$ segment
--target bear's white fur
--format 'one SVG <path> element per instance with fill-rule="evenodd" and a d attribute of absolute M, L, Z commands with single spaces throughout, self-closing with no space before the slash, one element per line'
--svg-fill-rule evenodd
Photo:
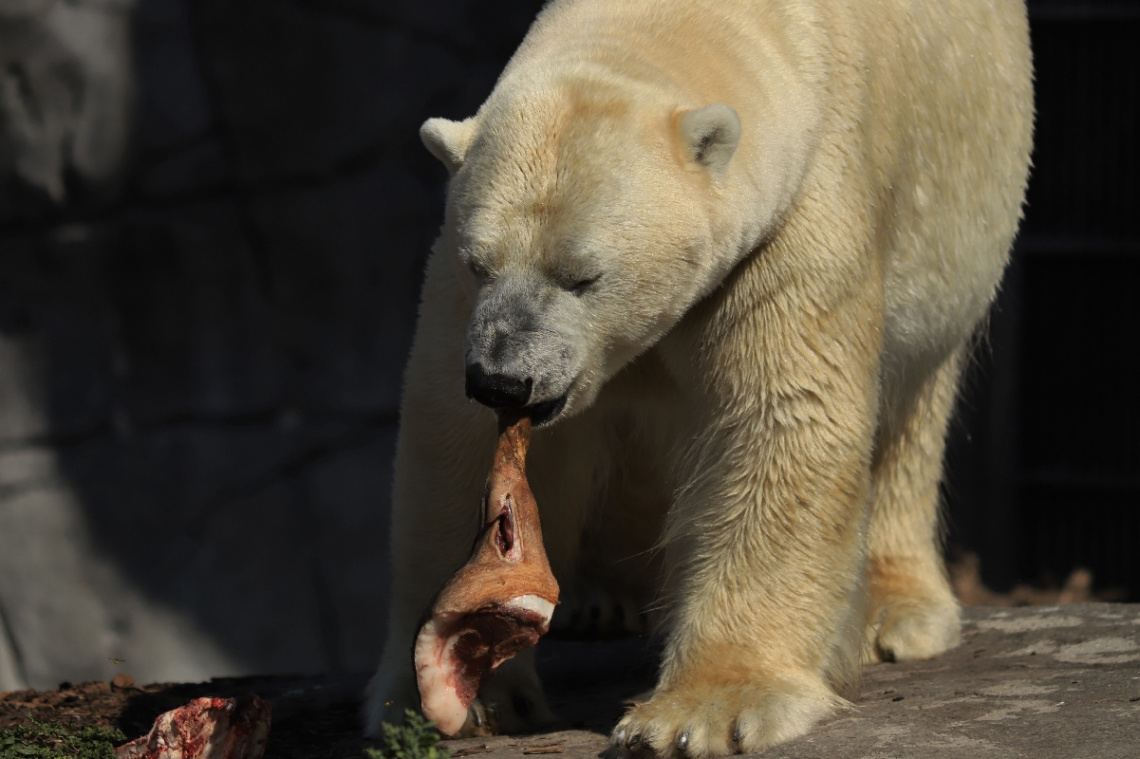
<path fill-rule="evenodd" d="M 658 686 L 650 700 L 632 707 L 613 733 L 620 746 L 695 757 L 755 751 L 803 733 L 858 692 L 860 660 L 929 658 L 958 643 L 959 612 L 939 560 L 937 507 L 943 440 L 967 346 L 994 296 L 1019 219 L 1031 146 L 1032 74 L 1024 3 L 1019 0 L 555 0 L 543 11 L 479 113 L 464 122 L 428 120 L 421 137 L 452 174 L 445 223 L 428 266 L 417 333 L 406 374 L 392 513 L 393 587 L 388 641 L 367 709 L 370 732 L 416 700 L 409 653 L 416 628 L 434 593 L 465 559 L 477 529 L 479 499 L 495 442 L 495 414 L 465 397 L 465 370 L 477 363 L 485 374 L 516 379 L 530 404 L 558 417 L 535 432 L 530 467 L 552 565 L 570 595 L 609 599 L 601 613 L 648 608 L 665 645 Z M 482 698 L 508 728 L 548 716 L 530 655 L 505 664 Z"/>

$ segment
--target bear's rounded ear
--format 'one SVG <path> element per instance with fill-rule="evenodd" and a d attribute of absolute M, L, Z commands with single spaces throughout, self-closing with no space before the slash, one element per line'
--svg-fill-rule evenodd
<path fill-rule="evenodd" d="M 475 132 L 474 118 L 458 122 L 442 118 L 427 119 L 421 127 L 419 132 L 421 140 L 430 153 L 444 164 L 450 174 L 454 175 L 465 159 Z"/>
<path fill-rule="evenodd" d="M 726 105 L 716 104 L 683 112 L 677 121 L 682 144 L 687 150 L 689 160 L 703 166 L 710 171 L 718 174 L 724 171 L 731 159 L 739 143 L 741 128 L 739 117 L 734 109 Z"/>

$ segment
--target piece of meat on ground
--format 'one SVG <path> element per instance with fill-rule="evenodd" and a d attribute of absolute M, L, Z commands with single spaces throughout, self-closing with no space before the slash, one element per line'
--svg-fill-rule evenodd
<path fill-rule="evenodd" d="M 255 694 L 238 698 L 198 698 L 183 706 L 159 715 L 149 733 L 116 749 L 116 759 L 260 759 L 264 754 L 271 724 L 271 706 Z"/>

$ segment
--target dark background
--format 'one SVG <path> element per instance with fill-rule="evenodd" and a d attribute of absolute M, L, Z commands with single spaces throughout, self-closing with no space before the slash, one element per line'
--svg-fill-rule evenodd
<path fill-rule="evenodd" d="M 428 116 L 466 117 L 476 110 L 542 3 L 530 0 L 0 0 L 0 688 L 109 677 L 124 657 L 138 681 L 253 672 L 366 670 L 375 664 L 384 630 L 386 507 L 400 382 L 425 255 L 441 220 L 444 172 L 419 144 L 417 127 Z M 951 441 L 946 489 L 950 551 L 978 553 L 986 583 L 1001 592 L 1020 582 L 1059 582 L 1077 565 L 1092 569 L 1098 588 L 1120 587 L 1140 599 L 1140 561 L 1131 547 L 1140 533 L 1140 319 L 1135 299 L 1140 280 L 1137 176 L 1140 8 L 1133 4 L 1031 2 L 1037 77 L 1037 138 L 1025 223 L 985 342 L 971 368 Z"/>
<path fill-rule="evenodd" d="M 990 349 L 981 351 L 967 381 L 949 454 L 947 492 L 952 546 L 980 553 L 984 580 L 996 590 L 1007 590 L 1017 582 L 1059 582 L 1078 565 L 1092 569 L 1098 588 L 1126 588 L 1129 600 L 1140 600 L 1140 483 L 1140 246 L 1140 57 L 1135 41 L 1140 33 L 1140 6 L 1134 4 L 1030 2 L 1030 18 L 1035 60 L 1037 116 L 1033 164 L 1024 222 L 990 325 Z"/>

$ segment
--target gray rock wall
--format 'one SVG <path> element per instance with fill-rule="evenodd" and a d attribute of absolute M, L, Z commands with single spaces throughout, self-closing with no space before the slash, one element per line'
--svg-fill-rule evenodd
<path fill-rule="evenodd" d="M 138 680 L 194 680 L 224 674 L 365 670 L 376 662 L 384 626 L 386 512 L 402 364 L 410 341 L 422 262 L 440 221 L 444 173 L 420 146 L 415 130 L 427 116 L 468 116 L 483 98 L 540 5 L 539 0 L 486 3 L 396 0 L 0 0 L 0 690 L 108 677 L 125 668 Z"/>

